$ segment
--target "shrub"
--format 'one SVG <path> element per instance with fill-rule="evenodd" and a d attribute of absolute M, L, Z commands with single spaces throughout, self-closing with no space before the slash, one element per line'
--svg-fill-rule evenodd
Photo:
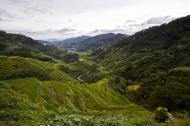
<path fill-rule="evenodd" d="M 173 117 L 171 113 L 169 113 L 167 108 L 157 107 L 159 108 L 156 108 L 155 116 L 155 120 L 159 122 L 165 122 L 173 119 Z"/>

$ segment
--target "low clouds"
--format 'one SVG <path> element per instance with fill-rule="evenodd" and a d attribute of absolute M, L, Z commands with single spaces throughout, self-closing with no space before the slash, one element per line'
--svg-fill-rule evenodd
<path fill-rule="evenodd" d="M 56 33 L 71 33 L 76 31 L 76 29 L 62 28 L 64 29 L 55 30 Z"/>
<path fill-rule="evenodd" d="M 92 36 L 100 34 L 113 33 L 122 33 L 126 34 L 128 32 L 126 30 L 128 29 L 117 28 L 115 29 L 97 29 L 90 32 L 85 35 L 89 35 L 87 36 L 91 35 Z"/>
<path fill-rule="evenodd" d="M 147 23 L 145 24 L 154 25 L 158 25 L 169 22 L 170 21 L 174 19 L 169 16 L 165 16 L 167 17 L 155 17 L 151 18 L 145 22 Z"/>
<path fill-rule="evenodd" d="M 92 31 L 89 33 L 87 34 L 90 35 L 94 35 L 108 33 L 122 33 L 130 35 L 134 34 L 136 32 L 140 31 L 144 29 L 147 29 L 148 27 L 157 26 L 162 24 L 167 23 L 177 18 L 169 16 L 157 16 L 159 17 L 154 17 L 147 19 L 144 21 L 139 21 L 138 19 L 132 20 L 126 20 L 123 24 L 123 25 L 116 26 L 116 28 L 112 29 L 96 29 Z"/>
<path fill-rule="evenodd" d="M 130 34 L 128 35 L 133 34 L 136 32 L 140 31 L 144 29 L 146 29 L 153 26 L 158 26 L 162 24 L 167 23 L 175 19 L 176 19 L 176 17 L 168 16 L 159 16 L 157 17 L 152 17 L 145 20 L 140 21 L 136 19 L 137 20 L 126 20 L 124 24 L 125 25 L 123 25 L 118 28 L 122 29 L 121 31 L 123 30 L 124 32 Z"/>
<path fill-rule="evenodd" d="M 125 25 L 128 25 L 132 27 L 146 26 L 149 25 L 147 26 L 152 25 L 160 25 L 164 23 L 167 23 L 175 19 L 174 17 L 170 16 L 160 16 L 156 17 L 152 17 L 148 19 L 144 20 L 146 21 L 142 21 L 139 23 L 137 23 L 137 20 L 129 20 L 125 21 Z"/>

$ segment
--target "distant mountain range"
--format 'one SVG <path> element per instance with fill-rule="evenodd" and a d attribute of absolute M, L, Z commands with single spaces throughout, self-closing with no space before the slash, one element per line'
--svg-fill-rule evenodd
<path fill-rule="evenodd" d="M 85 51 L 95 49 L 102 47 L 106 45 L 112 44 L 121 40 L 127 37 L 127 35 L 123 34 L 119 34 L 109 33 L 107 34 L 103 34 L 91 37 L 89 36 L 82 36 L 74 38 L 67 39 L 62 41 L 49 42 L 45 41 L 40 41 L 41 43 L 50 45 L 54 45 L 60 48 L 62 48 L 73 51 Z"/>
<path fill-rule="evenodd" d="M 70 38 L 63 40 L 58 40 L 54 39 L 50 40 L 38 40 L 40 43 L 45 44 L 51 45 L 55 45 L 59 46 L 61 44 L 65 44 L 66 45 L 72 43 L 84 41 L 86 39 L 90 38 L 90 36 L 80 36 L 78 37 Z"/>

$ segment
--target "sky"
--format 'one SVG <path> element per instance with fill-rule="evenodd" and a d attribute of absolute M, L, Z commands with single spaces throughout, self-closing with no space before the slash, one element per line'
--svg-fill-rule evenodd
<path fill-rule="evenodd" d="M 31 37 L 35 39 L 48 40 L 61 40 L 69 38 L 74 37 L 85 35 L 92 36 L 99 34 L 111 33 L 122 33 L 126 34 L 131 35 L 138 31 L 145 29 L 152 26 L 159 25 L 169 22 L 177 18 L 185 16 L 190 14 L 190 0 L 0 0 L 0 30 L 4 30 L 8 32 L 15 33 L 23 34 Z"/>

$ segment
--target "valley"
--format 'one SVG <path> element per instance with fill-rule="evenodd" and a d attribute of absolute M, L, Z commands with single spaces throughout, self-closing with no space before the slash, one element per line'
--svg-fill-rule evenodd
<path fill-rule="evenodd" d="M 1 120 L 6 123 L 7 122 L 11 125 L 17 126 L 45 125 L 43 126 L 50 125 L 64 125 L 68 126 L 69 125 L 73 126 L 76 125 L 122 125 L 136 125 L 136 123 L 140 123 L 153 117 L 153 113 L 144 108 L 134 104 L 125 97 L 120 94 L 112 89 L 109 85 L 110 78 L 105 71 L 103 71 L 103 68 L 98 68 L 103 72 L 104 76 L 93 83 L 89 83 L 79 80 L 73 74 L 65 73 L 58 69 L 58 64 L 48 63 L 33 59 L 28 58 L 14 57 L 8 57 L 4 56 L 0 58 L 1 63 L 0 67 L 2 72 L 1 74 L 1 78 L 12 78 L 9 80 L 0 81 L 1 86 L 0 88 L 1 92 L 0 96 L 1 102 L 0 106 L 1 108 L 0 113 Z M 44 75 L 37 72 L 33 74 L 27 76 L 27 72 L 29 68 L 33 71 L 35 69 L 43 71 L 48 73 L 51 78 L 49 78 Z M 67 64 L 68 67 L 74 70 L 75 64 Z M 81 67 L 88 69 L 89 65 L 85 66 L 85 65 Z M 21 71 L 23 71 L 16 76 L 15 73 Z M 14 67 L 17 64 L 21 66 Z M 5 66 L 7 62 L 9 66 Z M 23 79 L 15 79 L 17 78 L 25 78 Z M 59 65 L 65 65 L 60 63 L 59 63 Z M 8 72 L 10 76 L 6 75 Z M 89 76 L 92 74 L 84 75 Z M 48 71 L 52 71 L 51 73 Z M 94 80 L 94 76 L 92 79 Z M 138 120 L 137 122 L 134 120 Z"/>
<path fill-rule="evenodd" d="M 52 44 L 48 45 L 23 35 L 7 33 L 0 30 L 0 125 L 13 126 L 190 126 L 190 120 L 189 114 L 190 108 L 190 20 L 190 15 L 173 21 L 169 23 L 147 29 L 130 36 L 119 34 L 113 34 L 101 35 L 90 38 L 88 37 L 82 42 L 69 45 L 68 48 L 72 45 L 77 51 L 71 52 L 64 49 L 53 46 Z"/>

